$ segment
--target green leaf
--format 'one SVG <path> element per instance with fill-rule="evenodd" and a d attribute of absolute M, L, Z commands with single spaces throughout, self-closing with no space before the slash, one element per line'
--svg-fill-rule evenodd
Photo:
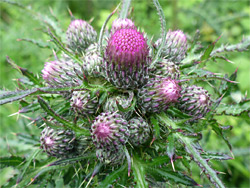
<path fill-rule="evenodd" d="M 84 135 L 86 136 L 89 136 L 90 134 L 89 130 L 85 129 L 82 129 L 74 125 L 68 121 L 61 117 L 53 111 L 49 105 L 40 97 L 38 95 L 38 101 L 44 111 L 46 112 L 56 120 L 61 123 L 66 127 L 76 132 L 77 135 L 79 133 Z"/>
<path fill-rule="evenodd" d="M 211 54 L 213 56 L 224 52 L 228 52 L 231 51 L 231 52 L 235 51 L 240 52 L 245 51 L 249 48 L 250 44 L 250 37 L 246 37 L 248 38 L 242 39 L 242 41 L 240 43 L 232 45 L 223 45 L 220 47 L 214 50 Z"/>
<path fill-rule="evenodd" d="M 153 157 L 152 162 L 148 162 L 143 165 L 149 166 L 153 167 L 151 166 L 157 167 L 161 165 L 168 164 L 170 161 L 168 156 L 162 156 L 158 157 L 154 158 Z"/>
<path fill-rule="evenodd" d="M 105 179 L 96 187 L 99 188 L 109 188 L 115 180 L 119 178 L 120 176 L 121 178 L 121 174 L 125 172 L 123 171 L 126 171 L 127 167 L 126 169 L 126 165 L 121 166 L 119 169 L 118 169 L 107 175 Z"/>
<path fill-rule="evenodd" d="M 211 152 L 207 152 L 203 154 L 200 155 L 205 159 L 214 160 L 228 160 L 233 159 L 233 158 L 226 154 L 222 153 Z"/>
<path fill-rule="evenodd" d="M 17 166 L 24 162 L 25 160 L 24 158 L 17 156 L 12 156 L 8 157 L 1 157 L 0 160 L 0 167 L 2 168 L 8 166 L 16 167 Z"/>
<path fill-rule="evenodd" d="M 209 45 L 201 57 L 201 61 L 204 61 L 210 58 L 210 54 L 211 54 L 214 48 L 216 43 L 221 37 L 222 36 L 218 37 L 211 45 Z"/>
<path fill-rule="evenodd" d="M 173 157 L 175 153 L 175 139 L 173 134 L 171 133 L 170 133 L 167 138 L 167 152 L 166 150 L 168 157 L 169 155 L 170 160 L 173 161 Z"/>
<path fill-rule="evenodd" d="M 188 186 L 198 186 L 198 185 L 193 179 L 188 176 L 183 174 L 180 172 L 175 172 L 165 169 L 153 168 L 149 167 L 148 166 L 147 171 L 150 174 L 148 175 L 152 175 L 158 179 L 159 177 L 160 176 L 164 178 L 165 178 L 170 181 L 174 181 L 175 183 L 179 183 Z M 165 179 L 161 180 L 164 181 L 164 180 Z"/>
<path fill-rule="evenodd" d="M 36 150 L 35 150 L 31 156 L 30 154 L 30 156 L 27 160 L 27 161 L 24 166 L 21 174 L 18 175 L 17 180 L 17 184 L 22 180 L 27 170 L 30 165 L 30 164 L 41 151 L 40 149 Z"/>
<path fill-rule="evenodd" d="M 2 169 L 1 168 L 0 177 L 1 177 L 0 180 L 0 187 L 1 187 L 9 181 L 9 179 L 11 179 L 14 175 L 18 173 L 13 167 L 7 167 Z"/>
<path fill-rule="evenodd" d="M 26 133 L 17 133 L 16 135 L 18 139 L 22 142 L 27 143 L 25 144 L 38 145 L 40 143 L 39 138 L 39 137 L 34 135 L 30 135 Z"/>
<path fill-rule="evenodd" d="M 221 103 L 216 109 L 216 114 L 219 115 L 225 114 L 226 115 L 239 116 L 243 113 L 246 112 L 250 112 L 250 106 L 249 102 L 247 103 L 242 104 L 244 105 L 237 104 L 233 105 L 229 105 L 223 104 Z"/>
<path fill-rule="evenodd" d="M 210 123 L 210 125 L 217 135 L 221 137 L 225 142 L 229 148 L 230 150 L 231 152 L 232 150 L 232 146 L 229 141 L 227 137 L 225 135 L 223 131 L 223 130 L 215 120 L 214 122 Z"/>
<path fill-rule="evenodd" d="M 96 156 L 95 153 L 88 153 L 87 155 L 75 157 L 72 158 L 62 159 L 55 161 L 47 165 L 48 166 L 55 166 L 65 164 L 74 163 L 85 159 L 92 158 Z"/>
<path fill-rule="evenodd" d="M 117 100 L 116 102 L 117 106 L 119 111 L 124 112 L 128 112 L 134 110 L 136 103 L 136 97 L 133 97 L 133 98 L 132 102 L 130 106 L 126 108 L 123 108 L 122 105 L 121 106 Z"/>
<path fill-rule="evenodd" d="M 136 183 L 136 187 L 141 188 L 146 188 L 148 187 L 148 183 L 146 181 L 145 176 L 146 174 L 145 170 L 144 165 L 141 164 L 143 163 L 141 163 L 136 155 L 137 154 L 134 154 L 132 160 L 132 168 Z"/>
<path fill-rule="evenodd" d="M 154 136 L 155 138 L 159 138 L 160 134 L 160 129 L 157 119 L 155 119 L 152 115 L 150 118 L 150 121 L 153 125 L 153 130 Z"/>
<path fill-rule="evenodd" d="M 167 33 L 165 17 L 164 13 L 160 4 L 158 0 L 153 0 L 153 2 L 157 10 L 157 14 L 158 13 L 161 24 L 161 35 L 162 43 L 159 48 L 156 55 L 155 56 L 150 66 L 151 67 L 153 67 L 155 63 L 159 60 L 160 57 L 164 46 L 165 46 L 166 40 L 165 41 Z"/>
<path fill-rule="evenodd" d="M 209 181 L 217 187 L 224 188 L 225 188 L 224 184 L 222 182 L 218 177 L 217 174 L 208 164 L 201 156 L 199 152 L 193 145 L 194 144 L 192 139 L 189 138 L 184 136 L 180 133 L 176 132 L 175 135 L 185 144 L 185 148 L 187 152 L 191 155 L 192 155 L 193 159 L 201 169 L 207 176 Z M 157 116 L 161 121 L 165 123 L 166 126 L 170 126 L 174 129 L 178 128 L 174 121 L 173 121 L 164 113 L 160 113 L 162 114 L 158 114 Z"/>
<path fill-rule="evenodd" d="M 51 47 L 50 43 L 39 41 L 38 41 L 34 39 L 27 39 L 23 38 L 25 39 L 18 39 L 18 41 L 25 41 L 33 44 L 39 47 L 40 48 L 45 48 L 52 49 L 52 45 Z"/>
<path fill-rule="evenodd" d="M 13 62 L 15 61 L 11 60 L 8 56 L 6 58 L 8 63 L 14 68 L 20 72 L 21 74 L 22 72 L 22 75 L 26 76 L 30 81 L 36 85 L 41 86 L 42 86 L 41 82 L 40 82 L 41 80 L 31 72 L 24 68 L 20 67 Z"/>

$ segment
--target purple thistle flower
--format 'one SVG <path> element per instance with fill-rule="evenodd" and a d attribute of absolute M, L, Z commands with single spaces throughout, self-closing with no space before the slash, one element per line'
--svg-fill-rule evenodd
<path fill-rule="evenodd" d="M 139 87 L 143 85 L 147 81 L 148 75 L 148 69 L 149 61 L 148 54 L 149 56 L 149 51 L 146 39 L 144 38 L 143 34 L 134 29 L 120 29 L 113 34 L 108 41 L 108 44 L 106 48 L 105 55 L 106 67 L 105 65 L 106 78 L 113 84 L 117 87 L 125 89 L 134 89 Z"/>

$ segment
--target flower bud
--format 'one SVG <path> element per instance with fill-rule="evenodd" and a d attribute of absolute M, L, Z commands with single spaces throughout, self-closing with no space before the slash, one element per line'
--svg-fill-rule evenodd
<path fill-rule="evenodd" d="M 70 49 L 79 54 L 80 54 L 85 51 L 86 48 L 91 44 L 97 41 L 97 34 L 93 27 L 90 24 L 83 20 L 77 19 L 72 21 L 71 22 L 67 30 L 66 35 L 68 43 Z"/>
<path fill-rule="evenodd" d="M 160 112 L 165 110 L 171 105 L 177 102 L 179 97 L 180 97 L 181 88 L 178 84 L 178 81 L 167 78 L 155 77 L 157 78 L 151 78 L 147 84 L 141 88 L 138 92 L 138 104 L 144 112 Z"/>
<path fill-rule="evenodd" d="M 200 87 L 193 85 L 194 86 L 189 86 L 183 89 L 181 93 L 181 97 L 179 99 L 179 104 L 178 106 L 181 111 L 185 112 L 185 113 L 197 118 L 201 118 L 205 116 L 211 109 L 212 102 L 208 93 L 209 92 L 201 87 Z"/>

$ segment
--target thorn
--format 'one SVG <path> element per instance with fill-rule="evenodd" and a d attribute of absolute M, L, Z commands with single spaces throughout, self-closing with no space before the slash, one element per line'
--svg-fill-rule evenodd
<path fill-rule="evenodd" d="M 196 186 L 203 187 L 202 185 L 198 184 L 196 184 Z"/>
<path fill-rule="evenodd" d="M 153 141 L 151 141 L 149 146 L 151 147 L 156 138 L 154 136 L 152 140 Z"/>
<path fill-rule="evenodd" d="M 10 117 L 18 114 L 19 116 L 19 110 L 18 112 L 11 114 L 7 117 Z"/>
<path fill-rule="evenodd" d="M 231 156 L 232 154 L 232 159 L 235 159 L 235 157 L 232 151 L 233 150 L 230 150 Z"/>
<path fill-rule="evenodd" d="M 175 167 L 174 166 L 173 159 L 171 157 L 171 162 L 174 173 L 175 171 Z"/>

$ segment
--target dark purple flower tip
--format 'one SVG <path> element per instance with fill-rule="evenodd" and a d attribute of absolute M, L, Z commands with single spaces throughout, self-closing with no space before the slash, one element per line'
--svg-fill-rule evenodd
<path fill-rule="evenodd" d="M 181 95 L 180 93 L 182 89 L 181 90 L 181 86 L 178 85 L 178 81 L 170 79 L 171 78 L 165 78 L 162 82 L 158 87 L 159 87 L 159 93 L 162 97 L 163 100 L 168 103 L 174 103 L 178 101 L 178 99 Z"/>
<path fill-rule="evenodd" d="M 134 68 L 137 64 L 142 64 L 146 62 L 149 53 L 149 49 L 147 43 L 147 42 L 142 33 L 139 32 L 135 29 L 120 29 L 115 32 L 111 37 L 108 42 L 108 44 L 106 50 L 106 57 L 108 62 L 113 62 L 119 64 L 128 68 L 131 64 Z"/>

